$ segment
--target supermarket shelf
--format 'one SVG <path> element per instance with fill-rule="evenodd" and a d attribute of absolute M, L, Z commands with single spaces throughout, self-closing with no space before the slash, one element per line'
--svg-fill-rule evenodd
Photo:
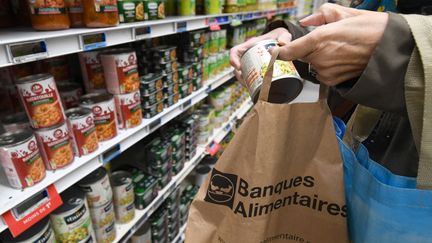
<path fill-rule="evenodd" d="M 228 122 L 224 124 L 219 128 L 214 130 L 213 134 L 209 140 L 211 142 L 205 145 L 198 146 L 196 154 L 191 160 L 186 163 L 182 171 L 177 175 L 172 178 L 171 182 L 160 191 L 157 196 L 152 202 L 149 206 L 142 210 L 136 210 L 134 219 L 127 224 L 120 225 L 116 225 L 116 238 L 114 243 L 121 242 L 126 242 L 146 221 L 152 214 L 164 201 L 175 189 L 194 168 L 198 165 L 202 158 L 206 155 L 205 151 L 206 146 L 212 142 L 214 138 L 224 137 L 231 131 L 226 129 L 227 124 L 232 124 L 239 118 L 241 114 L 246 114 L 247 110 L 249 110 L 253 103 L 248 100 L 243 103 L 239 109 L 234 112 L 231 116 Z"/>
<path fill-rule="evenodd" d="M 28 28 L 19 28 L 0 30 L 0 67 L 2 67 L 58 56 L 90 50 L 105 47 L 151 38 L 169 35 L 177 33 L 206 28 L 211 24 L 226 24 L 230 23 L 232 18 L 240 20 L 249 20 L 273 16 L 276 14 L 288 13 L 292 9 L 276 9 L 278 10 L 244 12 L 238 13 L 215 15 L 207 15 L 184 17 L 169 17 L 165 19 L 121 24 L 115 27 L 101 28 L 73 28 L 65 30 L 53 31 L 38 31 Z M 29 54 L 25 55 L 19 54 L 13 55 L 14 46 L 31 45 L 37 44 L 41 50 L 36 54 Z M 85 39 L 98 39 L 89 42 Z"/>
<path fill-rule="evenodd" d="M 110 141 L 100 143 L 99 149 L 92 154 L 78 158 L 76 157 L 74 162 L 66 168 L 54 171 L 47 171 L 45 179 L 33 186 L 23 190 L 19 190 L 11 188 L 5 183 L 0 183 L 0 190 L 3 194 L 9 196 L 0 197 L 0 215 L 10 210 L 34 195 L 42 191 L 50 185 L 54 184 L 59 193 L 65 190 L 96 169 L 112 159 L 157 129 L 182 113 L 193 105 L 204 99 L 214 88 L 212 87 L 213 83 L 219 83 L 221 79 L 225 82 L 234 77 L 231 67 L 220 74 L 208 81 L 205 86 L 184 98 L 174 105 L 166 109 L 161 113 L 150 119 L 144 119 L 141 125 L 135 128 L 127 130 L 120 130 L 118 135 Z M 0 232 L 8 228 L 0 219 Z"/>
<path fill-rule="evenodd" d="M 172 243 L 177 243 L 181 242 L 182 237 L 183 238 L 187 225 L 186 222 L 179 230 L 179 232 L 177 236 L 173 239 Z"/>

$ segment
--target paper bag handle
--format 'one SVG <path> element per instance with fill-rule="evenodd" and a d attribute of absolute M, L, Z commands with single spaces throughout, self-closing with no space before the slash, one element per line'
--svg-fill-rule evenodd
<path fill-rule="evenodd" d="M 261 88 L 259 96 L 259 100 L 264 101 L 268 101 L 271 84 L 272 81 L 274 64 L 279 54 L 280 50 L 280 48 L 276 46 L 276 47 L 273 48 L 270 62 L 269 62 L 267 70 L 264 76 L 263 82 Z"/>

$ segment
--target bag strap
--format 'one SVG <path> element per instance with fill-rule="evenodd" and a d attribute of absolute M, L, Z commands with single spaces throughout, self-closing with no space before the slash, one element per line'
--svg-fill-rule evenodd
<path fill-rule="evenodd" d="M 411 15 L 403 15 L 409 25 L 416 44 L 410 60 L 405 78 L 405 93 L 407 109 L 413 135 L 419 155 L 419 163 L 417 181 L 417 188 L 432 190 L 432 64 L 432 41 L 430 35 L 430 30 L 432 27 L 432 20 L 429 16 Z"/>
<path fill-rule="evenodd" d="M 272 79 L 273 75 L 274 64 L 279 54 L 280 50 L 280 48 L 278 47 L 274 47 L 272 52 L 271 59 L 268 65 L 268 67 L 264 76 L 263 82 L 261 88 L 259 96 L 259 100 L 267 102 L 268 101 L 271 84 Z"/>

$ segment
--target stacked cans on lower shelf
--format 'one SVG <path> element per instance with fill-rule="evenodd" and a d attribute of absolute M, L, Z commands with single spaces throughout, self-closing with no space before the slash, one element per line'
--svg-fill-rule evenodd
<path fill-rule="evenodd" d="M 178 234 L 181 226 L 180 221 L 180 213 L 179 209 L 180 201 L 180 191 L 178 187 L 165 201 L 164 205 L 166 209 L 168 212 L 168 237 L 171 243 Z"/>
<path fill-rule="evenodd" d="M 198 117 L 194 115 L 191 115 L 179 121 L 179 125 L 185 132 L 185 160 L 188 161 L 192 159 L 196 154 L 196 151 L 198 142 L 197 138 L 198 132 L 198 124 L 197 119 Z"/>
<path fill-rule="evenodd" d="M 182 225 L 186 224 L 188 216 L 190 204 L 191 204 L 195 196 L 198 192 L 199 188 L 198 186 L 188 185 L 183 191 L 181 194 L 180 201 L 179 209 L 180 219 L 180 225 Z"/>
<path fill-rule="evenodd" d="M 145 150 L 145 159 L 147 170 L 150 174 L 158 178 L 158 189 L 164 188 L 171 180 L 172 175 L 171 171 L 172 167 L 172 144 L 168 141 L 162 138 L 156 137 L 158 138 L 153 139 L 150 143 L 146 145 Z"/>
<path fill-rule="evenodd" d="M 172 166 L 172 174 L 175 175 L 177 174 L 183 169 L 185 161 L 185 132 L 182 130 L 178 128 L 171 128 L 167 130 L 167 131 L 164 135 L 167 140 L 171 144 L 172 152 L 171 156 Z"/>

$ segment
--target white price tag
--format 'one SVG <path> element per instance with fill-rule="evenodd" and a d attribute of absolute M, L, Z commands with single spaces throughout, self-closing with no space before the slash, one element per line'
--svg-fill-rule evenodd
<path fill-rule="evenodd" d="M 151 34 L 151 27 L 149 26 L 145 26 L 143 27 L 138 27 L 134 29 L 134 36 L 135 40 L 140 40 L 148 38 L 150 38 Z"/>
<path fill-rule="evenodd" d="M 82 49 L 85 51 L 106 47 L 107 43 L 106 42 L 106 37 L 105 33 L 97 33 L 95 34 L 81 35 L 80 38 Z"/>
<path fill-rule="evenodd" d="M 10 61 L 10 62 L 15 63 L 24 63 L 46 58 L 48 57 L 47 47 L 46 42 L 42 40 L 37 40 L 39 41 L 28 42 L 15 44 L 7 45 L 7 49 Z"/>

